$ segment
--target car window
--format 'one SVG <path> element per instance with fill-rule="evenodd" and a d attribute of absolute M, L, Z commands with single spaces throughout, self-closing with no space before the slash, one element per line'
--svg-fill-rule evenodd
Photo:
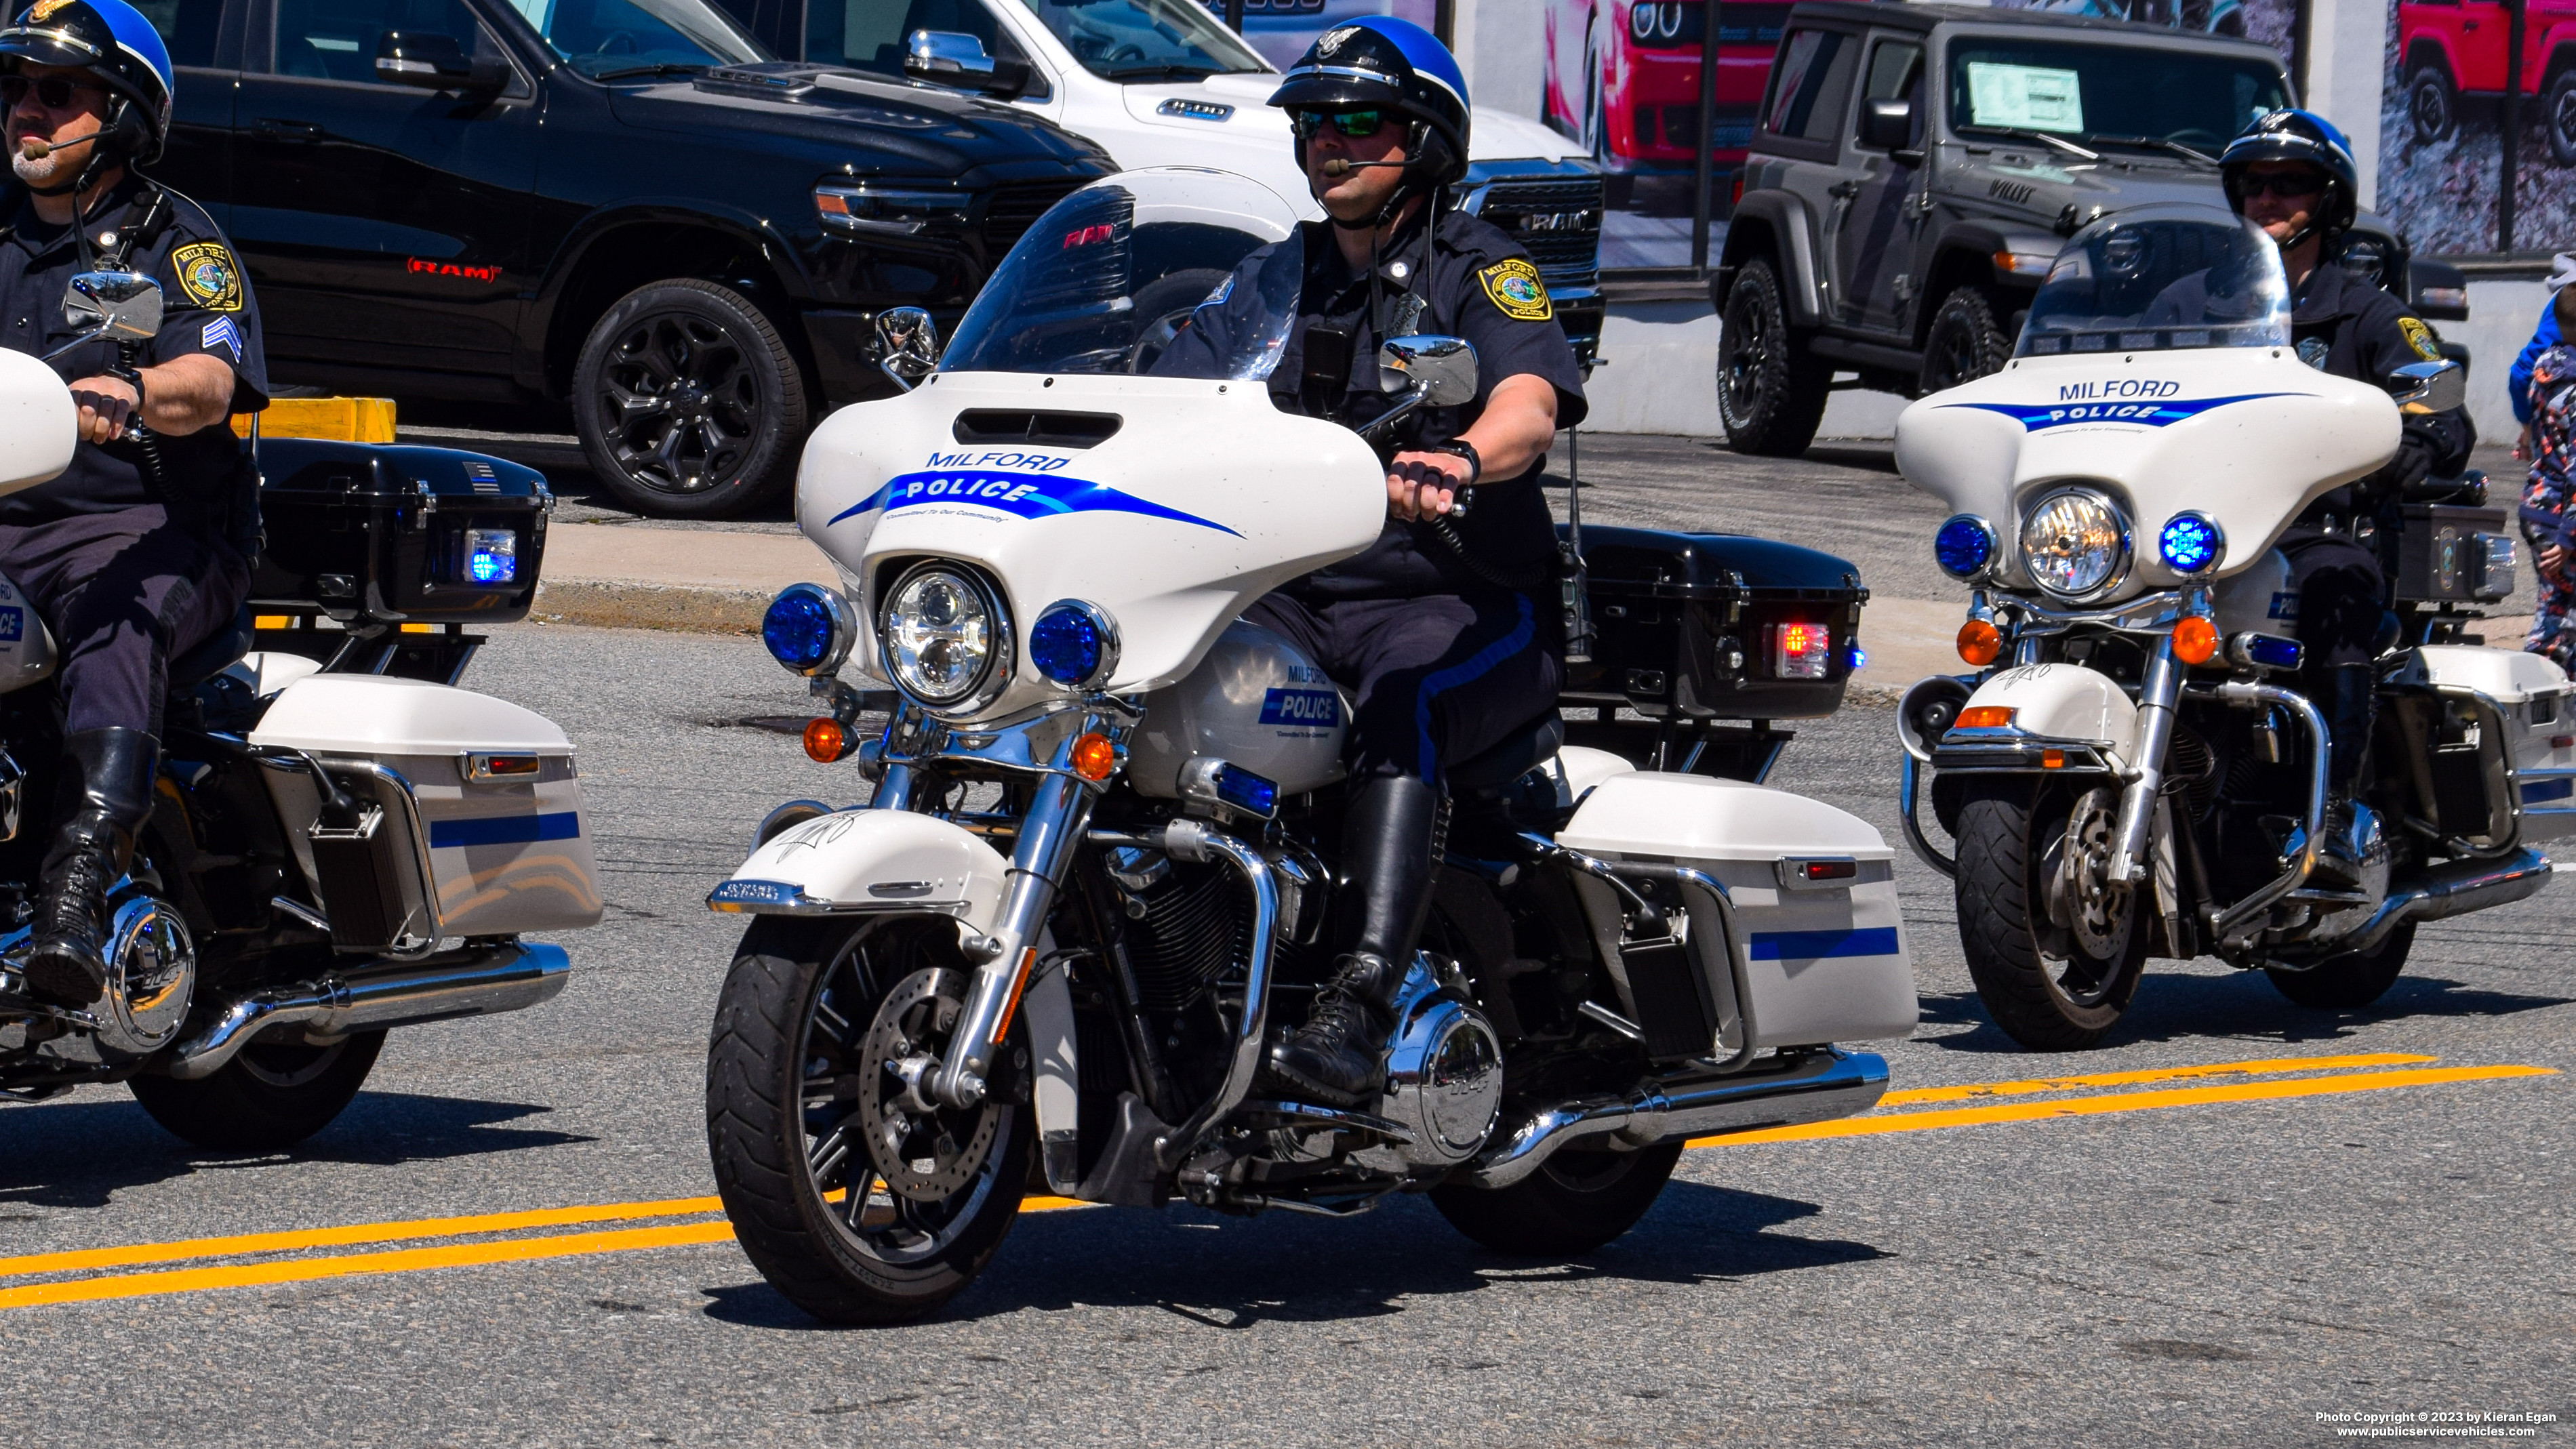
<path fill-rule="evenodd" d="M 224 0 L 137 0 L 137 6 L 162 38 L 174 66 L 213 66 Z"/>
<path fill-rule="evenodd" d="M 1001 59 L 1026 61 L 1025 51 L 982 0 L 810 0 L 804 58 L 896 78 L 903 77 L 909 35 L 922 30 L 970 35 L 981 41 L 988 55 Z M 1025 99 L 1044 99 L 1049 90 L 1043 76 L 1034 76 Z"/>
<path fill-rule="evenodd" d="M 749 35 L 705 0 L 509 0 L 511 4 L 570 68 L 595 80 L 654 74 L 658 71 L 760 62 L 771 58 Z"/>
<path fill-rule="evenodd" d="M 1092 74 L 1116 81 L 1192 79 L 1223 73 L 1264 72 L 1271 67 L 1195 0 L 1021 0 Z"/>
<path fill-rule="evenodd" d="M 1923 55 L 1921 46 L 1910 41 L 1881 40 L 1872 46 L 1863 87 L 1863 101 L 1904 100 L 1913 103 L 1914 115 L 1907 144 L 1919 147 L 1924 132 Z M 1859 121 L 1856 114 L 1855 137 Z"/>
<path fill-rule="evenodd" d="M 2277 68 L 2262 60 L 2176 48 L 2047 42 L 1972 36 L 1952 40 L 1947 61 L 1947 104 L 1952 128 L 1973 133 L 1975 128 L 2044 132 L 2091 144 L 2120 144 L 2124 140 L 2186 146 L 2213 156 L 2254 117 L 2291 103 Z"/>
<path fill-rule="evenodd" d="M 1847 110 L 1858 51 L 1855 36 L 1837 30 L 1803 29 L 1791 32 L 1774 67 L 1771 99 L 1764 116 L 1764 129 L 1779 136 L 1831 140 Z"/>
<path fill-rule="evenodd" d="M 274 69 L 276 74 L 343 81 L 393 85 L 375 75 L 374 62 L 381 37 L 388 32 L 435 33 L 452 36 L 469 55 L 500 56 L 499 46 L 461 0 L 276 0 L 274 30 Z"/>

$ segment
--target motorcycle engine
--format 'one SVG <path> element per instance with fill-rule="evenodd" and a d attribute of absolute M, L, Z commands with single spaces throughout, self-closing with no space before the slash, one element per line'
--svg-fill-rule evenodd
<path fill-rule="evenodd" d="M 1362 1164 L 1405 1172 L 1453 1167 L 1467 1160 L 1483 1147 L 1497 1120 L 1504 1087 L 1502 1048 L 1495 1030 L 1469 998 L 1466 983 L 1454 965 L 1418 952 L 1396 1004 L 1397 1027 L 1386 1058 L 1387 1085 L 1374 1113 L 1397 1123 L 1412 1141 L 1373 1147 L 1354 1155 Z"/>

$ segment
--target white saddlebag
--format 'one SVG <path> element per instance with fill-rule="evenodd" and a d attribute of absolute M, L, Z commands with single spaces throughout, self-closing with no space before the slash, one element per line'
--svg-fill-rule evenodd
<path fill-rule="evenodd" d="M 2401 685 L 2428 685 L 2443 691 L 2470 691 L 2492 705 L 2503 726 L 2505 763 L 2512 773 L 2513 797 L 2520 809 L 2519 843 L 2540 846 L 2576 835 L 2576 682 L 2548 658 L 2518 650 L 2453 645 L 2422 646 L 2391 681 Z"/>
<path fill-rule="evenodd" d="M 1893 874 L 1894 852 L 1867 822 L 1820 802 L 1769 787 L 1692 774 L 1631 771 L 1601 780 L 1557 837 L 1560 844 L 1603 859 L 1667 862 L 1703 871 L 1726 888 L 1734 909 L 1738 947 L 1745 955 L 1755 1047 L 1783 1047 L 1910 1036 L 1918 1018 L 1917 998 Z M 1805 884 L 1799 865 L 1826 861 L 1823 879 Z M 1700 955 L 1703 971 L 1718 969 L 1714 954 Z M 1733 991 L 1709 983 L 1721 1001 Z M 1844 861 L 1850 874 L 1835 878 Z"/>
<path fill-rule="evenodd" d="M 341 786 L 383 812 L 367 840 L 318 828 L 322 797 L 310 772 L 293 756 L 268 755 L 264 776 L 298 860 L 332 920 L 335 944 L 353 951 L 433 939 L 581 928 L 598 923 L 603 910 L 571 744 L 551 720 L 516 705 L 448 685 L 368 675 L 316 674 L 293 681 L 279 693 L 248 740 L 266 751 L 297 751 L 321 763 Z"/>

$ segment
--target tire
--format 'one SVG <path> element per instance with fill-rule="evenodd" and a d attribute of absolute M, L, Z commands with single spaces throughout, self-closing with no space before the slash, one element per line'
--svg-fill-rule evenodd
<path fill-rule="evenodd" d="M 2576 166 L 2576 66 L 2553 77 L 2544 90 L 2543 114 L 2552 156 L 2562 166 Z"/>
<path fill-rule="evenodd" d="M 2015 341 L 1998 322 L 1993 301 L 1980 289 L 1966 285 L 1952 290 L 1939 305 L 1927 330 L 1920 389 L 1925 396 L 1998 372 L 2009 361 Z"/>
<path fill-rule="evenodd" d="M 679 278 L 645 285 L 616 302 L 596 323 L 582 346 L 573 379 L 572 411 L 587 460 L 601 485 L 623 504 L 651 516 L 701 518 L 727 517 L 766 500 L 790 485 L 809 414 L 804 375 L 770 320 L 741 293 L 713 283 Z"/>
<path fill-rule="evenodd" d="M 2106 952 L 2090 953 L 2047 915 L 2044 865 L 2051 843 L 2064 835 L 2075 797 L 2052 784 L 2008 778 L 1971 782 L 1958 813 L 1955 895 L 1963 952 L 1978 994 L 1998 1027 L 2024 1047 L 2047 1051 L 2081 1050 L 2097 1044 L 2126 1011 L 2143 971 L 2148 933 L 2131 900 Z"/>
<path fill-rule="evenodd" d="M 863 1142 L 853 1146 L 847 1133 L 865 1113 L 865 1042 L 886 999 L 930 970 L 958 976 L 954 924 L 945 917 L 849 922 L 761 919 L 746 933 L 720 995 L 709 1056 L 706 1105 L 709 1148 L 722 1202 L 749 1259 L 781 1294 L 814 1317 L 838 1324 L 883 1324 L 915 1318 L 939 1307 L 974 1280 L 998 1249 L 1016 1217 L 1033 1161 L 1034 1113 L 1008 1101 L 1000 1081 L 983 1117 L 962 1113 L 985 1146 L 979 1165 L 952 1194 L 928 1201 L 892 1194 Z M 859 1224 L 826 1195 L 865 1175 Z M 834 1086 L 818 1099 L 811 1087 L 826 1079 Z"/>
<path fill-rule="evenodd" d="M 2455 132 L 2457 121 L 2457 91 L 2447 70 L 2438 62 L 2423 63 L 2410 73 L 2406 85 L 2406 109 L 2417 143 L 2428 145 L 2447 139 Z"/>
<path fill-rule="evenodd" d="M 367 1079 L 382 1047 L 386 1031 L 354 1033 L 332 1045 L 251 1043 L 214 1075 L 193 1081 L 149 1074 L 131 1078 L 126 1085 L 147 1113 L 163 1128 L 195 1146 L 219 1152 L 251 1153 L 280 1151 L 295 1146 L 322 1130 L 343 1112 Z"/>
<path fill-rule="evenodd" d="M 1717 382 L 1720 417 L 1733 452 L 1755 456 L 1797 457 L 1812 442 L 1827 402 L 1831 366 L 1807 352 L 1790 328 L 1779 282 L 1770 258 L 1758 258 L 1744 263 L 1727 294 L 1721 334 Z"/>
<path fill-rule="evenodd" d="M 1228 274 L 1214 269 L 1192 269 L 1168 274 L 1139 289 L 1134 301 L 1135 314 L 1148 320 L 1141 324 L 1127 357 L 1127 372 L 1140 375 L 1149 374 L 1155 362 Z"/>
<path fill-rule="evenodd" d="M 2350 1010 L 2368 1006 L 2382 996 L 2403 973 L 2415 935 L 2416 921 L 2405 921 L 2373 950 L 2332 957 L 2305 971 L 2266 970 L 2266 975 L 2281 995 L 2298 1006 L 2319 1010 Z"/>
<path fill-rule="evenodd" d="M 1594 161 L 1606 168 L 1614 168 L 1614 160 L 1607 135 L 1605 86 L 1600 67 L 1599 20 L 1597 16 L 1587 19 L 1583 62 L 1584 96 L 1580 142 Z"/>
<path fill-rule="evenodd" d="M 1493 1251 L 1522 1256 L 1557 1258 L 1589 1252 L 1623 1235 L 1641 1219 L 1659 1195 L 1679 1159 L 1684 1144 L 1674 1143 L 1630 1152 L 1560 1150 L 1526 1178 L 1505 1188 L 1491 1189 L 1451 1185 L 1434 1188 L 1429 1195 L 1435 1208 L 1461 1233 Z"/>

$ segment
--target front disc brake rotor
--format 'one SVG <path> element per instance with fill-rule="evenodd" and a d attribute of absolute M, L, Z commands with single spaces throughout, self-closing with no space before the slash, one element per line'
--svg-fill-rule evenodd
<path fill-rule="evenodd" d="M 891 1193 L 915 1201 L 940 1202 L 966 1189 L 977 1177 L 997 1135 L 1002 1103 L 990 1096 L 974 1108 L 959 1110 L 920 1102 L 905 1078 L 905 1068 L 914 1079 L 925 1078 L 924 1059 L 931 1065 L 943 1057 L 964 1009 L 971 978 L 959 971 L 935 968 L 919 970 L 899 981 L 882 1002 L 862 1043 L 859 1079 L 860 1124 L 869 1158 Z"/>
<path fill-rule="evenodd" d="M 2088 958 L 2109 959 L 2120 945 L 2131 891 L 2110 881 L 2110 863 L 2119 799 L 2107 786 L 2088 791 L 2074 803 L 2049 876 L 2048 909 L 2051 920 L 2067 929 L 2075 946 Z"/>

